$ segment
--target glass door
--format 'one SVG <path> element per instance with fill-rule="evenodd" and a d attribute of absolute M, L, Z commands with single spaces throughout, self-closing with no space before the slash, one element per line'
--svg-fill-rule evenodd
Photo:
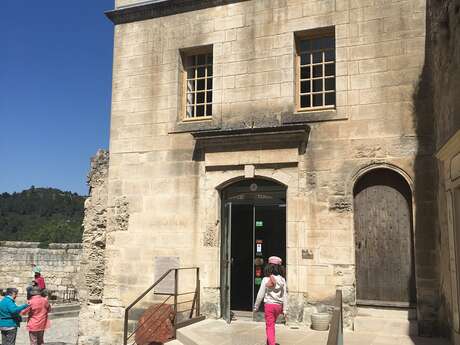
<path fill-rule="evenodd" d="M 222 218 L 224 221 L 222 229 L 222 245 L 221 249 L 222 253 L 221 260 L 221 306 L 222 318 L 228 322 L 226 323 L 231 323 L 230 296 L 231 272 L 231 251 L 230 253 L 231 244 L 232 203 L 225 203 L 223 210 Z"/>
<path fill-rule="evenodd" d="M 267 263 L 270 256 L 279 256 L 285 264 L 286 256 L 286 209 L 284 204 L 276 205 L 254 205 L 254 238 L 253 251 L 254 255 L 253 272 L 253 302 L 255 302 L 264 274 L 264 268 Z M 256 321 L 263 321 L 263 304 L 257 313 L 253 314 Z"/>

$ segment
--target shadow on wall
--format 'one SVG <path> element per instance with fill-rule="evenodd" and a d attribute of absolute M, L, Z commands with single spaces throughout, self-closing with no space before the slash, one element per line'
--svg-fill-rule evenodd
<path fill-rule="evenodd" d="M 419 335 L 428 336 L 439 333 L 439 326 L 436 321 L 440 306 L 438 287 L 439 281 L 439 274 L 437 268 L 439 264 L 439 233 L 437 225 L 436 196 L 435 190 L 436 172 L 436 164 L 434 154 L 434 129 L 432 78 L 432 49 L 430 37 L 431 18 L 427 9 L 426 23 L 427 27 L 425 50 L 425 61 L 419 81 L 413 96 L 414 100 L 414 125 L 418 142 L 414 170 L 415 224 L 415 255 L 417 290 L 417 317 L 419 325 Z"/>

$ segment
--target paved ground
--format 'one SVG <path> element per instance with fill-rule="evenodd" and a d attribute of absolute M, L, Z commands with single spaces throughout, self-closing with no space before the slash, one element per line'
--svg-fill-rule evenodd
<path fill-rule="evenodd" d="M 75 345 L 77 340 L 78 326 L 78 318 L 63 318 L 59 319 L 51 320 L 51 328 L 45 332 L 45 345 Z M 19 330 L 16 345 L 30 345 L 27 328 L 23 322 Z"/>
<path fill-rule="evenodd" d="M 243 321 L 236 321 L 228 325 L 223 320 L 206 320 L 197 324 L 181 329 L 179 336 L 185 337 L 200 345 L 265 345 L 264 330 L 264 324 L 259 322 Z M 344 345 L 450 345 L 447 341 L 440 339 L 385 335 L 379 335 L 362 333 L 346 332 Z M 276 325 L 277 342 L 283 345 L 325 345 L 327 341 L 327 332 L 320 332 L 309 330 L 305 328 L 293 329 L 283 325 Z M 45 345 L 75 345 L 77 337 L 78 323 L 78 318 L 63 318 L 52 320 L 52 327 L 45 333 Z M 24 324 L 20 329 L 18 336 L 17 345 L 29 345 L 28 333 Z M 177 341 L 166 344 L 177 345 L 182 345 Z M 183 341 L 184 344 L 189 342 Z"/>
<path fill-rule="evenodd" d="M 223 320 L 207 320 L 182 329 L 178 337 L 184 344 L 215 345 L 265 345 L 264 328 L 264 324 L 248 321 L 236 321 L 228 325 Z M 350 332 L 346 332 L 344 336 L 344 345 L 448 345 L 449 343 L 442 339 L 424 338 L 404 336 L 381 335 Z M 276 325 L 277 342 L 283 345 L 325 345 L 327 341 L 328 332 L 321 332 L 310 330 L 306 328 L 296 329 L 292 329 L 283 325 Z"/>

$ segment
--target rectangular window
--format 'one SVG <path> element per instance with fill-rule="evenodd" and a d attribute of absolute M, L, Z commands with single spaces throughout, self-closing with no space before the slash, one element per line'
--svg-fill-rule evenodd
<path fill-rule="evenodd" d="M 202 119 L 212 116 L 213 73 L 213 60 L 212 47 L 210 48 L 204 48 L 199 51 L 182 54 L 183 68 L 184 96 L 184 106 L 185 120 Z"/>
<path fill-rule="evenodd" d="M 297 110 L 301 111 L 319 109 L 334 108 L 336 103 L 335 66 L 335 36 L 333 27 L 316 31 L 310 31 L 296 35 L 296 79 L 297 83 L 296 98 Z"/>

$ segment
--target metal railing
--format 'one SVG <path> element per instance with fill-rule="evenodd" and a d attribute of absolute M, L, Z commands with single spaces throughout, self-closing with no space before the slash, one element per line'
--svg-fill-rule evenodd
<path fill-rule="evenodd" d="M 63 290 L 51 290 L 45 289 L 45 293 L 48 297 L 51 303 L 69 303 L 76 302 L 79 300 L 78 295 L 78 291 L 72 286 L 65 286 L 67 287 Z"/>
<path fill-rule="evenodd" d="M 164 311 L 163 306 L 167 305 L 171 306 L 171 298 L 173 298 L 172 305 L 173 312 L 172 329 L 172 339 L 176 339 L 177 329 L 205 319 L 200 312 L 200 290 L 199 267 L 189 267 L 187 268 L 174 268 L 167 271 L 152 285 L 145 291 L 125 309 L 124 322 L 124 333 L 123 344 L 126 345 L 147 322 L 152 322 L 152 318 L 157 317 L 164 317 Z M 144 299 L 151 291 L 154 298 L 161 297 L 166 298 L 160 303 L 152 303 L 155 307 L 147 318 L 136 324 L 132 332 L 129 331 L 130 311 Z M 195 281 L 195 287 L 194 291 L 179 292 L 179 271 L 196 270 Z M 155 292 L 155 287 L 158 287 L 160 283 L 164 282 L 166 278 L 170 277 L 170 274 L 173 274 L 174 285 L 173 292 L 162 292 L 164 291 Z M 179 302 L 179 298 L 186 296 L 193 295 L 192 300 L 183 300 Z M 179 306 L 186 305 L 192 303 L 190 309 L 179 310 Z M 185 311 L 187 314 L 185 320 L 179 321 L 179 314 L 183 319 Z M 154 333 L 157 329 L 152 330 L 149 329 L 150 332 Z M 136 344 L 135 340 L 130 344 Z"/>
<path fill-rule="evenodd" d="M 332 317 L 331 324 L 328 336 L 327 345 L 344 345 L 343 336 L 343 318 L 342 295 L 342 290 L 336 290 L 336 294 L 334 308 Z"/>

